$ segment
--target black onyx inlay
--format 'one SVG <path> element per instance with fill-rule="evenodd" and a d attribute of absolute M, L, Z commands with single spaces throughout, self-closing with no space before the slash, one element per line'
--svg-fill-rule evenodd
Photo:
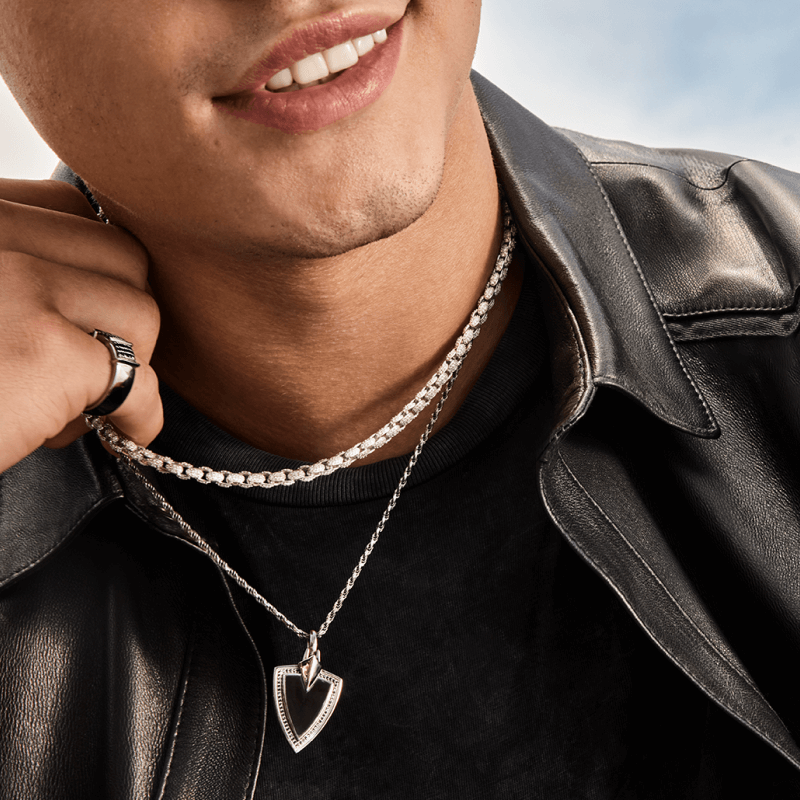
<path fill-rule="evenodd" d="M 333 687 L 320 676 L 308 692 L 306 692 L 301 676 L 288 674 L 283 677 L 285 684 L 284 700 L 289 721 L 298 739 L 302 737 L 313 724 L 322 710 Z"/>

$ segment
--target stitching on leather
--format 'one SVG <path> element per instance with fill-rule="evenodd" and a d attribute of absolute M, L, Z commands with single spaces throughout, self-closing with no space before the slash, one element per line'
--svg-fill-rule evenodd
<path fill-rule="evenodd" d="M 633 162 L 595 161 L 590 162 L 584 157 L 590 167 L 594 165 L 625 166 L 641 166 L 666 171 L 680 178 L 690 185 L 702 191 L 715 191 L 721 189 L 727 184 L 732 170 L 736 165 L 752 161 L 752 159 L 741 158 L 728 165 L 724 171 L 724 179 L 719 185 L 711 187 L 705 187 L 691 181 L 684 175 L 668 168 L 646 162 Z M 666 317 L 680 317 L 698 314 L 733 312 L 764 311 L 780 311 L 787 310 L 794 306 L 794 299 L 782 305 L 766 306 L 720 307 L 707 307 L 685 312 L 673 312 L 661 311 L 662 315 Z"/>
<path fill-rule="evenodd" d="M 134 504 L 128 503 L 127 507 L 147 525 L 189 547 L 207 559 L 207 555 L 193 542 L 173 532 L 158 523 L 168 521 L 166 517 L 160 515 L 154 519 L 150 519 Z M 266 691 L 266 677 L 264 673 L 263 666 L 254 641 L 242 618 L 231 592 L 231 588 L 225 575 L 221 570 L 217 570 L 234 612 L 243 630 L 254 649 Z M 256 783 L 259 772 L 256 766 L 260 764 L 264 741 L 263 725 L 260 739 L 259 758 L 255 759 L 251 756 L 251 763 L 246 790 L 245 798 L 253 796 L 256 788 Z M 171 767 L 172 750 L 170 756 L 170 764 L 163 779 L 163 787 L 162 792 L 156 800 L 163 800 L 167 780 Z M 181 700 L 181 706 L 178 719 L 173 736 L 173 748 L 176 740 L 181 717 L 185 690 Z M 261 706 L 263 710 L 260 717 L 263 721 L 266 715 L 267 699 L 265 691 Z M 259 742 L 254 741 L 251 753 L 254 753 Z M 187 666 L 185 686 L 188 686 L 188 676 L 189 662 Z M 158 506 L 151 504 L 151 508 L 158 510 Z M 192 652 L 195 647 L 192 643 Z"/>
<path fill-rule="evenodd" d="M 717 703 L 770 744 L 794 764 L 798 764 L 797 759 L 788 752 L 785 747 L 778 742 L 760 726 L 744 718 L 741 714 L 725 705 L 718 693 L 707 687 L 703 686 L 703 690 L 708 692 Z M 603 569 L 588 557 L 584 549 L 580 547 L 573 541 L 572 543 L 582 556 L 589 563 L 604 576 L 636 619 L 648 633 L 659 648 L 663 650 L 669 659 L 676 663 L 675 658 L 661 645 L 657 638 L 620 592 Z M 575 483 L 580 488 L 603 515 L 607 517 L 571 471 L 564 461 L 563 457 L 559 452 L 559 459 Z M 541 492 L 547 509 L 553 519 L 562 531 L 566 527 L 562 525 L 560 516 L 551 505 L 547 497 Z M 744 676 L 742 676 L 772 712 L 777 714 L 756 686 Z M 700 681 L 691 673 L 690 678 L 701 688 Z M 696 629 L 693 622 L 689 620 L 690 624 Z M 737 674 L 742 674 L 734 667 Z M 610 524 L 616 528 L 609 519 Z"/>
<path fill-rule="evenodd" d="M 241 628 L 250 642 L 256 657 L 265 690 L 261 705 L 262 711 L 259 717 L 262 721 L 266 718 L 267 696 L 267 684 L 262 662 L 255 643 L 243 620 L 232 594 L 231 587 L 225 574 L 217 568 L 217 572 L 228 597 L 234 613 L 239 621 Z M 192 541 L 170 530 L 161 524 L 169 520 L 165 516 L 160 515 L 152 519 L 148 518 L 138 506 L 129 502 L 127 507 L 147 525 L 189 547 L 207 559 L 207 555 Z M 260 739 L 253 741 L 252 755 L 259 748 L 258 758 L 251 756 L 245 798 L 252 798 L 256 788 L 264 742 L 264 726 L 262 722 Z M 163 780 L 163 789 L 157 800 L 162 800 L 171 766 L 171 753 L 169 766 Z M 177 737 L 184 697 L 181 701 L 181 708 L 173 737 L 173 747 Z M 188 672 L 189 666 L 187 664 L 186 681 L 184 685 L 188 685 Z M 160 510 L 156 504 L 150 504 L 151 509 Z M 149 496 L 146 501 L 151 502 Z"/>
<path fill-rule="evenodd" d="M 158 796 L 157 800 L 162 800 L 165 796 L 168 781 L 173 763 L 175 749 L 180 728 L 182 721 L 182 716 L 188 691 L 189 677 L 192 667 L 195 644 L 195 636 L 194 632 L 195 624 L 193 621 L 193 626 L 186 663 L 183 673 L 183 685 L 177 715 L 175 726 L 171 736 L 170 747 L 166 769 L 161 782 L 161 790 Z"/>
<path fill-rule="evenodd" d="M 674 175 L 688 184 L 702 191 L 716 191 L 724 187 L 729 179 L 731 170 L 736 165 L 753 159 L 741 158 L 733 162 L 724 168 L 723 178 L 720 184 L 713 186 L 703 186 L 692 181 L 685 175 L 667 167 L 646 162 L 614 161 L 589 161 L 584 155 L 584 159 L 591 165 L 628 166 L 640 166 L 665 171 Z M 578 148 L 582 155 L 582 151 Z"/>
<path fill-rule="evenodd" d="M 650 288 L 645 279 L 642 271 L 626 237 L 608 196 L 598 177 L 592 168 L 591 164 L 577 145 L 571 143 L 586 165 L 603 197 L 616 228 L 625 246 L 627 252 L 645 290 L 653 308 L 658 316 L 659 322 L 669 342 L 674 355 L 683 373 L 689 382 L 702 405 L 705 412 L 707 421 L 715 429 L 717 425 L 710 408 L 685 366 L 663 318 L 656 304 Z"/>
<path fill-rule="evenodd" d="M 606 513 L 576 476 L 564 459 L 560 452 L 559 459 L 571 478 L 629 549 L 657 582 L 675 606 L 692 627 L 721 658 L 766 701 L 758 688 L 749 677 L 738 668 L 703 632 L 686 612 L 636 548 Z"/>
<path fill-rule="evenodd" d="M 749 312 L 772 311 L 788 311 L 794 306 L 795 302 L 794 298 L 789 302 L 781 305 L 767 306 L 718 307 L 708 307 L 686 312 L 662 312 L 664 317 L 673 318 L 694 316 L 705 314 L 731 312 Z"/>
<path fill-rule="evenodd" d="M 587 372 L 580 340 L 579 339 L 577 327 L 573 315 L 566 302 L 560 289 L 556 292 L 559 304 L 565 312 L 578 361 L 581 395 L 582 397 L 586 391 L 587 383 Z"/>

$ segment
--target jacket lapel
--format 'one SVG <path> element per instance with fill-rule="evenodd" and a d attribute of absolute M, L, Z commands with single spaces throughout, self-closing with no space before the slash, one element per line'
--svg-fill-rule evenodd
<path fill-rule="evenodd" d="M 516 217 L 524 245 L 543 268 L 551 320 L 555 382 L 565 398 L 561 416 L 540 470 L 540 489 L 551 518 L 573 546 L 608 583 L 652 640 L 699 688 L 799 767 L 800 750 L 778 715 L 767 702 L 707 610 L 614 449 L 582 422 L 600 386 L 612 386 L 631 396 L 659 419 L 695 437 L 714 438 L 720 433 L 716 421 L 676 349 L 608 198 L 584 157 L 571 141 L 546 125 L 475 72 L 472 80 L 492 145 L 500 178 Z"/>
<path fill-rule="evenodd" d="M 582 425 L 577 425 L 552 450 L 540 473 L 540 490 L 549 514 L 564 535 L 612 588 L 650 638 L 707 695 L 799 767 L 800 749 L 776 712 L 767 701 L 709 613 L 658 524 L 629 471 L 603 437 L 595 436 Z"/>

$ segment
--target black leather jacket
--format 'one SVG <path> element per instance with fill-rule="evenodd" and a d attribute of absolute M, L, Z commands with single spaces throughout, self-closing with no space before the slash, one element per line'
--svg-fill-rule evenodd
<path fill-rule="evenodd" d="M 800 667 L 800 350 L 797 342 L 800 271 L 800 176 L 746 159 L 698 151 L 653 150 L 551 129 L 478 75 L 473 77 L 503 184 L 549 301 L 553 375 L 560 392 L 558 422 L 541 464 L 538 490 L 559 530 L 614 589 L 658 647 L 702 690 L 799 768 L 800 693 L 795 690 Z M 0 478 L 0 798 L 102 797 L 237 800 L 251 796 L 259 766 L 267 697 L 264 671 L 236 604 L 215 566 L 162 517 L 110 457 L 87 438 L 63 451 L 38 450 Z M 119 536 L 94 537 L 89 521 L 105 514 Z M 109 514 L 122 499 L 131 512 Z"/>

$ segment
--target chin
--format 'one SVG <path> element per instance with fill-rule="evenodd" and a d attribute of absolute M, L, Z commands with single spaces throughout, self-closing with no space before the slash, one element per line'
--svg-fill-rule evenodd
<path fill-rule="evenodd" d="M 298 216 L 271 231 L 270 239 L 266 241 L 257 238 L 242 249 L 250 257 L 298 259 L 321 259 L 335 257 L 398 234 L 410 227 L 425 214 L 435 201 L 442 183 L 443 169 L 437 169 L 423 175 L 383 183 L 369 194 L 359 198 L 357 203 L 350 204 L 342 202 L 341 196 L 329 204 L 320 205 L 312 211 L 301 210 Z"/>

